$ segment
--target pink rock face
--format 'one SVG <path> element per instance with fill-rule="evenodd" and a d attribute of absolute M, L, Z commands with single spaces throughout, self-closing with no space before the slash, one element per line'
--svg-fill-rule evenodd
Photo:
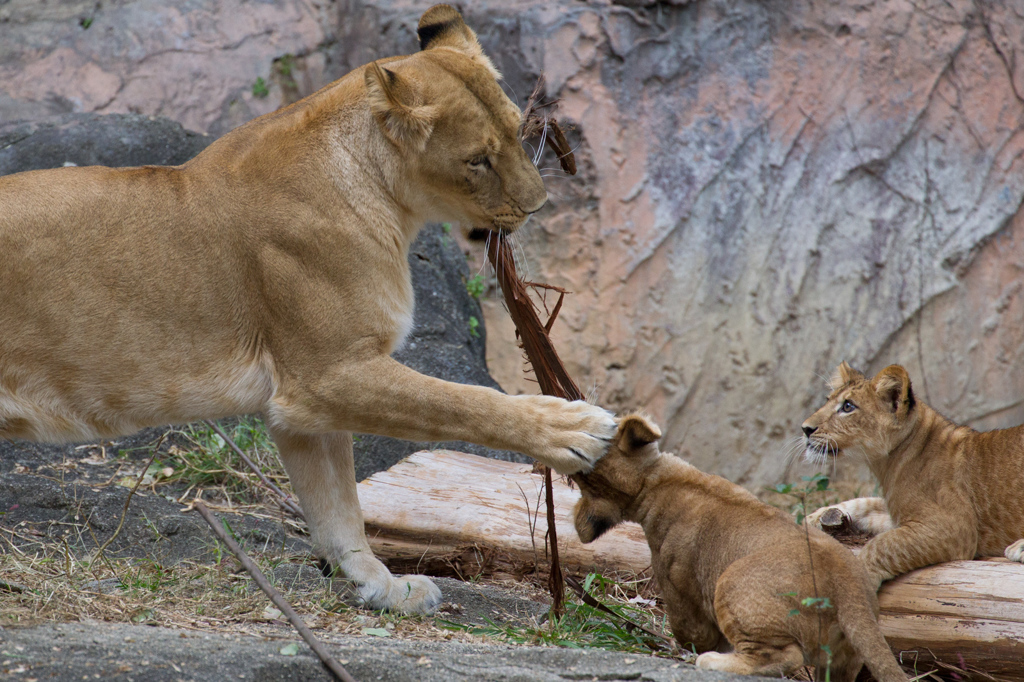
<path fill-rule="evenodd" d="M 555 342 L 581 387 L 595 386 L 598 401 L 617 409 L 645 408 L 665 429 L 665 448 L 679 450 L 699 466 L 753 487 L 806 473 L 792 458 L 801 422 L 825 396 L 824 379 L 843 358 L 867 372 L 897 361 L 907 366 L 922 397 L 952 418 L 989 428 L 1024 421 L 1024 306 L 1021 302 L 1024 178 L 1024 8 L 1019 2 L 902 0 L 831 3 L 712 0 L 627 7 L 599 2 L 517 0 L 467 4 L 467 18 L 523 103 L 538 73 L 546 73 L 549 95 L 561 98 L 560 119 L 575 125 L 579 176 L 550 178 L 551 202 L 518 237 L 532 278 L 571 289 L 555 329 Z M 200 130 L 219 133 L 288 99 L 289 88 L 303 94 L 369 59 L 416 50 L 415 22 L 430 2 L 332 2 L 211 0 L 197 2 L 132 0 L 99 10 L 87 31 L 79 23 L 93 3 L 61 3 L 60 9 L 14 0 L 0 10 L 0 118 L 66 109 L 164 114 Z M 506 388 L 527 390 L 511 331 L 498 305 L 487 306 L 492 372 Z M 276 60 L 289 53 L 301 57 L 301 83 L 289 85 Z M 256 77 L 265 78 L 271 93 L 261 100 L 251 93 Z"/>

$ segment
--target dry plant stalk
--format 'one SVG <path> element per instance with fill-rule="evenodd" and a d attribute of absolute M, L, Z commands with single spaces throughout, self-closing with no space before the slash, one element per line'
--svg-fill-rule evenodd
<path fill-rule="evenodd" d="M 528 296 L 526 286 L 517 275 L 513 255 L 507 247 L 507 242 L 499 236 L 488 243 L 488 257 L 494 269 L 508 309 L 527 357 L 534 370 L 536 378 L 544 394 L 572 400 L 583 399 L 582 393 L 568 375 L 549 338 L 548 331 L 554 320 L 554 313 L 547 325 L 541 323 L 537 310 Z M 548 532 L 546 538 L 550 557 L 549 588 L 552 599 L 552 613 L 559 618 L 564 611 L 564 579 L 559 560 L 552 488 L 552 471 L 544 465 L 546 514 Z M 555 315 L 565 293 L 561 293 Z"/>
<path fill-rule="evenodd" d="M 584 396 L 567 372 L 552 344 L 548 334 L 559 311 L 566 292 L 562 289 L 541 284 L 525 283 L 518 277 L 513 253 L 500 233 L 488 241 L 487 254 L 494 269 L 509 312 L 528 360 L 533 369 L 543 394 L 571 400 L 583 400 Z M 544 79 L 543 74 L 538 80 L 523 112 L 523 124 L 519 135 L 524 140 L 538 135 L 541 139 L 541 148 L 546 143 L 555 153 L 563 170 L 574 176 L 577 170 L 573 152 L 555 118 L 548 113 L 537 113 L 542 109 L 554 108 L 558 100 L 542 102 Z M 565 583 L 559 559 L 552 487 L 552 471 L 544 465 L 546 516 L 548 529 L 546 540 L 550 559 L 549 588 L 552 599 L 552 614 L 559 618 L 564 612 Z M 557 290 L 559 298 L 547 323 L 542 324 L 537 310 L 527 294 L 527 286 Z M 539 151 L 535 163 L 540 157 Z"/>
<path fill-rule="evenodd" d="M 193 506 L 210 526 L 216 536 L 231 550 L 242 565 L 275 606 L 283 613 L 322 662 L 336 677 L 344 682 L 356 682 L 328 651 L 309 629 L 287 601 L 270 583 L 257 566 L 231 537 L 220 526 L 202 501 L 195 499 Z"/>

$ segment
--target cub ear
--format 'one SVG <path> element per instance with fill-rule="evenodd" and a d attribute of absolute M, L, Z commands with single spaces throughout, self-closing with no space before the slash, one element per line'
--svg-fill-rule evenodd
<path fill-rule="evenodd" d="M 388 139 L 401 148 L 409 148 L 419 151 L 423 150 L 433 128 L 436 111 L 434 107 L 423 104 L 421 96 L 415 84 L 391 70 L 382 67 L 376 61 L 367 66 L 364 72 L 364 78 L 370 109 Z"/>
<path fill-rule="evenodd" d="M 836 369 L 829 381 L 830 388 L 834 391 L 845 386 L 864 379 L 864 375 L 860 372 L 854 369 L 844 360 Z"/>
<path fill-rule="evenodd" d="M 475 33 L 467 26 L 458 10 L 446 3 L 430 7 L 422 16 L 418 24 L 417 31 L 421 51 L 442 47 L 456 50 L 481 63 L 491 71 L 496 79 L 502 77 L 491 61 L 484 53 Z"/>
<path fill-rule="evenodd" d="M 916 402 L 913 393 L 909 375 L 903 367 L 898 365 L 891 365 L 878 373 L 872 380 L 872 386 L 879 397 L 888 408 L 892 412 L 898 416 L 904 416 L 912 410 Z"/>
<path fill-rule="evenodd" d="M 621 512 L 615 505 L 608 500 L 584 496 L 577 503 L 575 509 L 575 527 L 581 541 L 585 544 L 590 543 L 618 524 L 622 521 Z"/>
<path fill-rule="evenodd" d="M 640 414 L 629 414 L 620 420 L 618 428 L 618 440 L 620 450 L 627 455 L 637 451 L 659 439 L 662 435 L 658 426 Z"/>

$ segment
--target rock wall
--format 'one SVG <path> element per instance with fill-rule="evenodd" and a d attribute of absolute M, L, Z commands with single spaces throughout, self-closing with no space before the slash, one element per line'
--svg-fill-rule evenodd
<path fill-rule="evenodd" d="M 696 464 L 751 486 L 792 477 L 802 470 L 786 458 L 801 421 L 825 395 L 823 379 L 842 358 L 868 371 L 896 361 L 907 365 L 923 398 L 953 418 L 989 428 L 1024 421 L 1024 306 L 1021 302 L 1024 178 L 1024 5 L 1020 0 L 865 0 L 823 3 L 794 0 L 700 0 L 680 3 L 513 0 L 466 4 L 466 16 L 521 101 L 542 71 L 565 119 L 574 123 L 580 176 L 550 179 L 551 201 L 519 238 L 532 275 L 576 292 L 563 308 L 555 339 L 581 385 L 594 385 L 599 401 L 617 408 L 644 407 L 665 427 L 667 446 L 685 452 Z M 279 105 L 374 57 L 416 50 L 415 22 L 430 1 L 366 1 L 125 0 L 102 5 L 11 0 L 0 6 L 0 118 L 66 109 L 163 114 L 213 134 Z M 491 369 L 505 387 L 522 385 L 518 355 L 491 304 Z M 265 98 L 252 94 L 257 76 L 268 85 Z"/>

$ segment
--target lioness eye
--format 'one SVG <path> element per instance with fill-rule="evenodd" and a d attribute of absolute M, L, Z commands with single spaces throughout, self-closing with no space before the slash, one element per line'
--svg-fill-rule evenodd
<path fill-rule="evenodd" d="M 481 169 L 490 168 L 490 163 L 488 157 L 483 155 L 472 158 L 469 162 L 468 162 L 470 166 L 476 169 Z"/>
<path fill-rule="evenodd" d="M 840 411 L 844 413 L 849 413 L 855 410 L 856 406 L 851 401 L 847 400 L 841 405 Z"/>

